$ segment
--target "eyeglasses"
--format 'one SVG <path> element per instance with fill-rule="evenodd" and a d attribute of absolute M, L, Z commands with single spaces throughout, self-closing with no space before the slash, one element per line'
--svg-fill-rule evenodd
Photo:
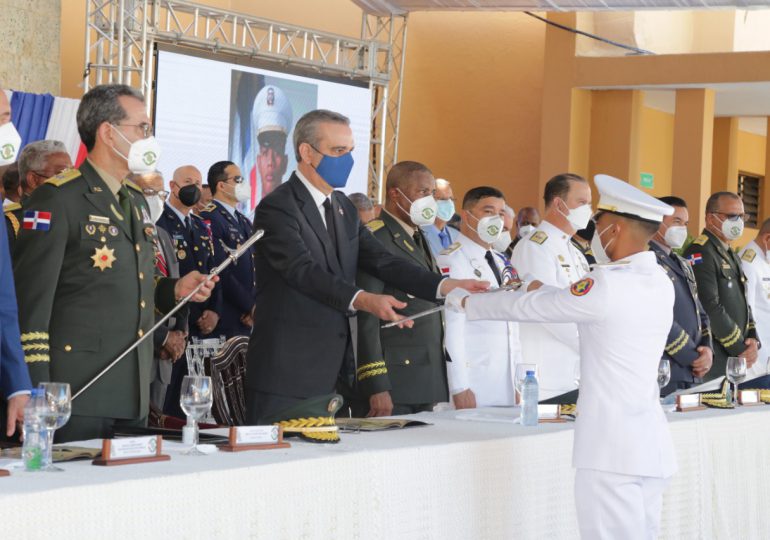
<path fill-rule="evenodd" d="M 170 192 L 165 190 L 155 190 L 151 188 L 145 188 L 142 190 L 145 197 L 158 196 L 164 201 L 168 198 Z"/>
<path fill-rule="evenodd" d="M 225 178 L 224 181 L 234 180 L 236 183 L 240 184 L 244 180 L 242 176 L 238 175 L 234 176 Z"/>
<path fill-rule="evenodd" d="M 736 221 L 740 219 L 747 221 L 749 217 L 749 215 L 744 213 L 740 214 L 735 214 L 720 212 L 712 212 L 715 214 L 725 216 L 728 221 Z"/>
<path fill-rule="evenodd" d="M 117 124 L 118 126 L 123 127 L 135 127 L 141 129 L 143 134 L 143 138 L 147 138 L 152 135 L 152 126 L 147 123 L 142 123 L 138 124 Z"/>

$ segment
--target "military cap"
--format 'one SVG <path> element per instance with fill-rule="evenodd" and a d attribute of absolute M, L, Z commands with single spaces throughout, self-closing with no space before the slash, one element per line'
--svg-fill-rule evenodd
<path fill-rule="evenodd" d="M 267 85 L 258 93 L 255 99 L 252 112 L 252 121 L 256 129 L 257 135 L 272 131 L 282 132 L 284 135 L 288 135 L 292 124 L 293 114 L 290 102 L 282 90 L 276 86 L 272 85 Z"/>
<path fill-rule="evenodd" d="M 598 210 L 614 213 L 622 216 L 645 221 L 661 223 L 663 216 L 673 215 L 674 208 L 666 204 L 624 181 L 607 175 L 599 174 L 593 178 L 600 196 L 600 200 L 597 206 Z"/>
<path fill-rule="evenodd" d="M 281 426 L 285 436 L 297 436 L 310 442 L 329 443 L 337 443 L 340 439 L 334 416 L 342 405 L 343 399 L 339 394 L 330 394 L 306 399 L 287 408 L 267 418 L 266 423 Z"/>

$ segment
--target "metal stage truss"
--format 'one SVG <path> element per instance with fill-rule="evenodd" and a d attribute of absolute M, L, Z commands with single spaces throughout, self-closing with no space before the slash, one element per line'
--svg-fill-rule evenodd
<path fill-rule="evenodd" d="M 148 109 L 152 108 L 154 76 L 154 58 L 156 45 L 171 45 L 223 56 L 224 60 L 236 58 L 274 66 L 276 70 L 286 69 L 304 74 L 348 79 L 369 84 L 372 94 L 372 124 L 369 175 L 369 195 L 381 202 L 385 171 L 396 162 L 407 22 L 406 16 L 379 16 L 363 14 L 360 39 L 330 33 L 283 23 L 181 0 L 87 0 L 84 86 L 86 91 L 92 86 L 108 83 L 122 83 L 141 89 L 147 98 Z"/>

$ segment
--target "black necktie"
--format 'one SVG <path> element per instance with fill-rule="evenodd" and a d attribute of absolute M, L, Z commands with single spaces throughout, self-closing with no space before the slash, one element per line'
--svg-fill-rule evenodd
<path fill-rule="evenodd" d="M 413 235 L 413 239 L 416 245 L 422 252 L 424 258 L 428 267 L 432 270 L 433 268 L 433 260 L 430 251 L 430 249 L 421 232 L 418 228 Z"/>
<path fill-rule="evenodd" d="M 337 253 L 337 244 L 336 233 L 334 225 L 334 220 L 333 207 L 330 198 L 326 198 L 323 204 L 325 211 L 325 219 L 327 231 L 333 248 L 334 252 Z"/>
<path fill-rule="evenodd" d="M 502 283 L 502 278 L 499 269 L 496 264 L 494 258 L 494 254 L 488 250 L 485 255 L 485 258 L 491 268 L 497 282 L 500 286 Z"/>

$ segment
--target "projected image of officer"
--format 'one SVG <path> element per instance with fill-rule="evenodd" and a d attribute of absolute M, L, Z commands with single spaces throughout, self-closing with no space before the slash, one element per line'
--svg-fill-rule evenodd
<path fill-rule="evenodd" d="M 291 104 L 282 90 L 275 85 L 268 85 L 261 89 L 255 99 L 252 114 L 252 120 L 258 143 L 258 152 L 256 158 L 256 168 L 261 190 L 261 198 L 263 198 L 282 182 L 287 169 L 288 159 L 286 152 L 286 142 L 292 123 L 293 116 Z"/>

